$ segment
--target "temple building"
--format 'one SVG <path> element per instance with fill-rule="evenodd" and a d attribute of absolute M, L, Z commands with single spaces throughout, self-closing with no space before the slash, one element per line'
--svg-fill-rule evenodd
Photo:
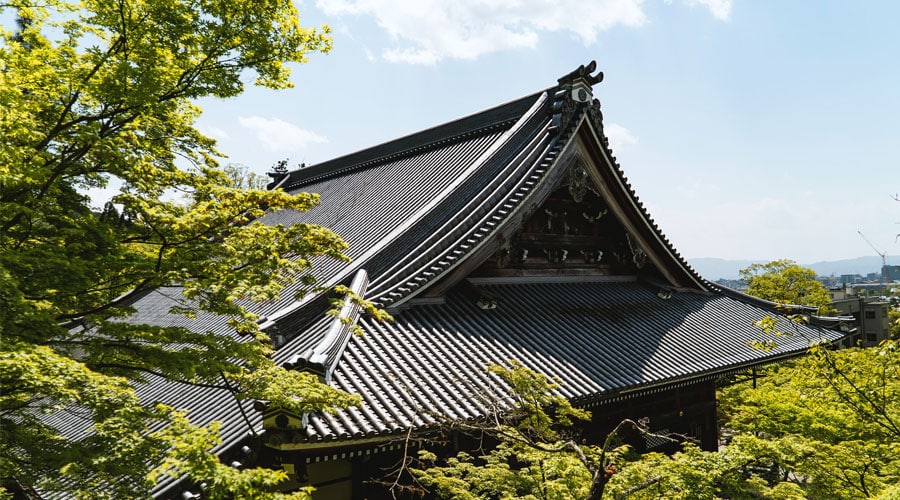
<path fill-rule="evenodd" d="M 274 173 L 270 188 L 320 193 L 322 203 L 308 212 L 278 212 L 264 218 L 271 224 L 314 223 L 333 229 L 347 241 L 352 262 L 315 261 L 319 285 L 344 285 L 393 314 L 394 322 L 376 322 L 348 301 L 342 314 L 363 330 L 359 336 L 347 322 L 325 313 L 330 307 L 324 293 L 294 300 L 295 289 L 287 289 L 280 301 L 254 307 L 276 347 L 275 361 L 292 369 L 312 371 L 333 386 L 362 397 L 362 405 L 330 414 L 295 415 L 246 401 L 242 407 L 225 391 L 152 380 L 140 393 L 189 410 L 193 422 L 222 421 L 221 457 L 229 463 L 282 467 L 292 475 L 294 485 L 312 484 L 323 498 L 359 498 L 379 496 L 368 480 L 395 461 L 408 434 L 423 437 L 438 433 L 447 421 L 476 419 L 486 414 L 485 398 L 503 399 L 508 390 L 501 379 L 485 370 L 489 364 L 515 360 L 558 381 L 560 394 L 594 414 L 585 436 L 598 441 L 622 418 L 649 418 L 651 430 L 692 435 L 707 451 L 718 448 L 715 384 L 724 377 L 804 354 L 811 342 L 840 340 L 841 332 L 782 321 L 793 332 L 769 352 L 749 347 L 763 335 L 753 323 L 774 312 L 771 305 L 716 286 L 696 273 L 669 242 L 632 189 L 610 149 L 593 87 L 603 79 L 593 62 L 564 76 L 549 88 L 475 114 L 333 160 L 294 171 Z M 230 334 L 223 319 L 202 316 L 192 321 L 167 314 L 174 299 L 162 290 L 137 300 L 134 321 L 167 324 L 179 320 L 196 329 Z M 157 498 L 186 498 L 198 486 L 171 478 L 156 486 Z"/>

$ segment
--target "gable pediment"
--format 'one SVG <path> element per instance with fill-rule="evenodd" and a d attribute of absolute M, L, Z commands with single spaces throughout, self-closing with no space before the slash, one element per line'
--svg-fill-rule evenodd
<path fill-rule="evenodd" d="M 537 275 L 555 275 L 632 276 L 646 272 L 657 274 L 648 268 L 647 254 L 635 243 L 579 161 L 575 161 L 558 184 L 512 235 L 500 242 L 495 252 L 472 273 L 472 277 L 507 277 Z"/>
<path fill-rule="evenodd" d="M 587 96 L 572 97 L 578 82 L 562 83 L 557 92 L 535 104 L 533 112 L 518 125 L 528 134 L 509 136 L 504 153 L 491 156 L 498 166 L 495 175 L 479 177 L 479 185 L 447 195 L 457 202 L 433 213 L 438 224 L 408 232 L 415 244 L 400 252 L 384 250 L 385 258 L 398 262 L 391 267 L 390 280 L 373 287 L 378 305 L 399 310 L 410 304 L 439 300 L 452 287 L 468 277 L 565 276 L 627 276 L 645 279 L 659 286 L 706 291 L 706 287 L 664 237 L 636 197 L 612 155 L 604 135 L 599 102 Z M 575 75 L 588 74 L 592 67 L 586 67 Z"/>

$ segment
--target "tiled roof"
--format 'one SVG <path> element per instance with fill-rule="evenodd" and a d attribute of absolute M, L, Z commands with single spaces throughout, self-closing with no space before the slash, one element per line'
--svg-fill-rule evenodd
<path fill-rule="evenodd" d="M 348 336 L 323 315 L 328 303 L 315 294 L 300 302 L 293 298 L 300 285 L 287 289 L 280 300 L 252 306 L 271 335 L 283 338 L 273 357 L 277 363 L 323 370 L 333 385 L 362 396 L 365 404 L 331 415 L 311 415 L 302 446 L 392 435 L 411 427 L 427 427 L 440 417 L 473 418 L 483 413 L 477 394 L 502 395 L 501 382 L 485 371 L 486 365 L 515 358 L 534 369 L 561 380 L 561 393 L 584 405 L 662 384 L 701 379 L 800 353 L 820 331 L 798 325 L 801 335 L 784 339 L 777 351 L 761 352 L 746 346 L 760 334 L 751 323 L 770 311 L 712 287 L 687 265 L 652 220 L 616 163 L 604 136 L 598 101 L 573 101 L 561 86 L 370 149 L 290 173 L 278 183 L 285 190 L 319 192 L 322 203 L 306 213 L 288 211 L 269 214 L 262 220 L 271 224 L 320 223 L 347 239 L 352 264 L 323 259 L 313 262 L 319 284 L 347 284 L 363 268 L 369 276 L 366 297 L 385 307 L 399 308 L 394 323 L 381 324 L 364 317 L 359 321 L 365 336 Z M 595 280 L 580 278 L 566 282 L 479 282 L 475 288 L 498 299 L 497 309 L 480 309 L 464 287 L 452 288 L 468 265 L 481 263 L 498 243 L 510 237 L 564 179 L 581 155 L 587 157 L 609 203 L 669 282 L 668 301 L 657 294 L 659 285 L 626 278 Z M 223 450 L 242 442 L 250 429 L 262 431 L 260 414 L 249 410 L 250 428 L 232 397 L 225 391 L 152 379 L 137 389 L 147 403 L 160 400 L 177 408 L 187 408 L 194 423 L 222 422 Z M 161 325 L 179 325 L 219 335 L 234 335 L 223 318 L 202 314 L 192 319 L 167 313 L 180 299 L 180 289 L 170 288 L 150 292 L 135 300 L 132 321 Z M 439 285 L 451 289 L 438 305 L 414 304 L 413 298 Z M 157 486 L 156 495 L 169 495 L 176 482 L 171 479 Z M 74 435 L 85 431 L 72 416 L 62 416 Z M 833 341 L 839 334 L 829 331 L 824 337 Z"/>
<path fill-rule="evenodd" d="M 502 399 L 505 389 L 497 378 L 486 371 L 487 365 L 515 359 L 535 370 L 560 381 L 559 393 L 585 406 L 619 395 L 686 380 L 715 377 L 734 370 L 804 352 L 811 342 L 838 340 L 841 334 L 780 320 L 782 329 L 795 335 L 779 339 L 779 347 L 767 353 L 748 346 L 763 335 L 752 323 L 771 312 L 722 295 L 693 292 L 672 293 L 669 299 L 661 298 L 656 287 L 636 281 L 560 281 L 552 282 L 511 284 L 478 284 L 478 288 L 498 301 L 496 309 L 481 309 L 471 295 L 458 291 L 450 292 L 442 305 L 417 305 L 396 315 L 394 322 L 384 324 L 365 319 L 360 322 L 366 334 L 352 339 L 334 376 L 336 387 L 362 395 L 365 405 L 336 415 L 311 416 L 307 439 L 313 442 L 387 435 L 435 423 L 439 418 L 466 419 L 482 415 L 481 398 Z"/>
<path fill-rule="evenodd" d="M 380 249 L 393 243 L 396 252 L 430 228 L 440 216 L 447 213 L 447 207 L 436 202 L 459 203 L 466 189 L 477 190 L 495 170 L 504 166 L 498 152 L 515 149 L 522 135 L 536 132 L 517 128 L 515 134 L 509 133 L 525 113 L 532 109 L 544 94 L 540 92 L 477 114 L 350 155 L 290 173 L 281 187 L 292 192 L 305 191 L 320 194 L 321 204 L 306 212 L 288 210 L 267 214 L 261 221 L 270 224 L 317 224 L 331 229 L 350 244 L 346 254 L 354 260 L 352 264 L 325 258 L 314 259 L 314 274 L 320 284 L 349 283 L 350 278 L 363 264 L 372 276 L 392 264 Z M 168 313 L 168 309 L 180 298 L 180 290 L 175 287 L 149 293 L 137 299 L 133 305 L 137 312 L 131 319 L 136 322 L 155 324 L 180 324 L 199 330 L 226 332 L 228 328 L 221 318 L 201 316 L 194 320 Z M 295 283 L 285 289 L 280 300 L 262 304 L 249 304 L 250 309 L 262 316 L 278 317 L 297 306 L 294 296 L 303 286 Z M 412 229 L 403 241 L 396 241 L 403 232 L 397 229 Z"/>
<path fill-rule="evenodd" d="M 277 182 L 278 187 L 290 191 L 301 189 L 314 192 L 319 192 L 306 187 L 327 177 L 345 176 L 352 171 L 358 171 L 379 166 L 399 158 L 420 156 L 429 151 L 444 148 L 454 143 L 466 141 L 474 137 L 508 129 L 523 116 L 543 92 L 538 92 L 480 112 L 354 153 L 288 173 L 286 178 Z"/>
<path fill-rule="evenodd" d="M 533 137 L 544 120 L 535 120 L 536 110 L 547 104 L 545 93 L 538 93 L 435 128 L 293 173 L 282 183 L 290 190 L 315 192 L 321 196 L 321 204 L 307 212 L 285 211 L 267 214 L 262 221 L 271 224 L 309 223 L 326 226 L 342 236 L 350 245 L 346 253 L 355 260 L 352 265 L 327 259 L 316 259 L 314 273 L 321 284 L 349 282 L 349 278 L 365 263 L 370 270 L 383 271 L 392 265 L 390 254 L 380 250 L 390 247 L 395 257 L 448 214 L 447 204 L 464 203 L 468 192 L 480 190 L 497 176 L 524 137 Z M 192 422 L 203 425 L 213 421 L 221 421 L 222 451 L 246 439 L 251 428 L 261 432 L 261 418 L 244 402 L 244 412 L 252 419 L 250 429 L 234 399 L 226 390 L 179 383 L 148 376 L 147 383 L 137 386 L 138 395 L 146 402 L 162 401 L 176 408 L 187 409 Z M 251 304 L 250 308 L 265 318 L 273 317 L 267 324 L 287 341 L 274 355 L 275 362 L 284 363 L 315 350 L 332 325 L 332 317 L 322 317 L 328 302 L 311 300 L 299 302 L 293 298 L 301 285 L 294 285 L 283 292 L 281 300 L 265 304 Z M 128 321 L 163 326 L 181 326 L 218 335 L 236 336 L 225 318 L 200 312 L 193 318 L 168 313 L 173 306 L 184 305 L 180 287 L 170 287 L 148 292 L 132 301 L 135 312 Z M 79 418 L 75 409 L 69 409 L 47 417 L 74 438 L 89 432 L 90 422 Z M 154 496 L 166 496 L 178 481 L 166 477 L 155 487 Z M 520 119 L 530 111 L 532 120 L 526 124 Z"/>

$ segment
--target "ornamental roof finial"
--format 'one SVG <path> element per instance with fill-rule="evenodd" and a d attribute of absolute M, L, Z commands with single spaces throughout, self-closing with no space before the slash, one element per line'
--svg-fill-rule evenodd
<path fill-rule="evenodd" d="M 583 83 L 590 87 L 602 81 L 604 76 L 602 71 L 594 75 L 590 74 L 595 71 L 597 66 L 596 61 L 592 60 L 588 65 L 582 65 L 570 73 L 558 79 L 558 82 L 561 86 L 566 85 L 572 85 L 578 83 Z"/>
<path fill-rule="evenodd" d="M 550 129 L 551 133 L 557 133 L 565 127 L 579 110 L 589 107 L 589 103 L 595 102 L 594 108 L 599 112 L 599 102 L 593 99 L 592 86 L 603 80 L 603 73 L 598 71 L 596 75 L 592 74 L 597 68 L 596 61 L 592 61 L 587 65 L 582 65 L 570 73 L 558 79 L 559 85 L 554 94 L 553 112 L 552 123 Z"/>

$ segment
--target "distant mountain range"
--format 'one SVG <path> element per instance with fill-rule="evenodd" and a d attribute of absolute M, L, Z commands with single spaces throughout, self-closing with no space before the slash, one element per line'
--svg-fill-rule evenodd
<path fill-rule="evenodd" d="M 843 274 L 858 274 L 864 276 L 870 273 L 880 272 L 882 264 L 881 258 L 877 256 L 867 256 L 850 259 L 818 262 L 810 264 L 800 263 L 801 266 L 811 268 L 820 276 L 839 276 Z M 715 258 L 696 258 L 687 259 L 689 263 L 700 275 L 709 280 L 714 281 L 720 279 L 738 279 L 739 271 L 755 263 L 764 263 L 769 262 L 764 260 L 731 260 Z M 888 265 L 900 265 L 900 257 L 894 256 L 887 256 L 886 261 Z"/>

